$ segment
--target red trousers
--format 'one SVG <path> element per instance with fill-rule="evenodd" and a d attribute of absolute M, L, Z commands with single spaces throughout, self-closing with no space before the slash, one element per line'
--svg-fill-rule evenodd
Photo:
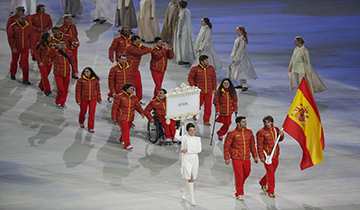
<path fill-rule="evenodd" d="M 20 61 L 20 65 L 22 69 L 23 77 L 23 81 L 25 81 L 29 79 L 29 48 L 25 48 L 23 49 L 17 49 L 17 53 L 15 53 L 11 50 L 12 55 L 12 59 L 10 65 L 10 74 L 13 76 L 15 76 L 17 72 L 18 65 L 17 64 L 19 60 L 20 55 L 21 56 Z"/>
<path fill-rule="evenodd" d="M 139 101 L 141 101 L 143 96 L 142 93 L 142 88 L 143 90 L 141 79 L 141 75 L 139 70 L 137 70 L 133 72 L 133 79 L 136 95 Z"/>
<path fill-rule="evenodd" d="M 242 195 L 244 195 L 244 185 L 245 181 L 249 175 L 251 171 L 251 164 L 250 159 L 244 161 L 240 160 L 232 159 L 233 168 L 235 177 L 235 183 L 236 191 L 235 196 Z"/>
<path fill-rule="evenodd" d="M 84 124 L 86 112 L 87 112 L 87 108 L 89 107 L 88 121 L 88 130 L 93 129 L 94 129 L 95 113 L 97 102 L 97 100 L 93 100 L 89 101 L 81 100 L 80 105 L 79 122 L 79 124 Z"/>
<path fill-rule="evenodd" d="M 278 164 L 278 156 L 272 158 L 272 164 L 269 165 L 265 163 L 264 164 L 266 171 L 266 172 L 265 176 L 261 179 L 259 183 L 262 185 L 268 186 L 268 190 L 267 191 L 269 194 L 274 193 L 275 185 L 275 172 L 277 168 Z"/>
<path fill-rule="evenodd" d="M 124 142 L 124 146 L 123 147 L 125 148 L 129 146 L 130 144 L 131 146 L 130 139 L 130 130 L 132 123 L 133 122 L 120 121 L 118 122 L 121 130 L 121 136 L 119 140 L 120 142 Z"/>
<path fill-rule="evenodd" d="M 212 97 L 212 93 L 209 93 L 205 94 L 200 94 L 200 108 L 205 102 L 204 107 L 204 112 L 203 121 L 205 122 L 209 122 L 211 114 Z"/>
<path fill-rule="evenodd" d="M 220 115 L 216 120 L 216 122 L 223 123 L 222 127 L 217 131 L 218 136 L 224 136 L 227 132 L 229 129 L 230 124 L 231 126 L 231 114 L 227 116 Z"/>
<path fill-rule="evenodd" d="M 52 65 L 43 65 L 42 67 L 38 66 L 40 71 L 41 77 L 41 78 L 40 82 L 38 86 L 40 87 L 38 88 L 44 88 L 44 93 L 49 92 L 47 91 L 51 91 L 50 83 L 49 82 L 48 75 L 49 75 L 51 71 Z"/>
<path fill-rule="evenodd" d="M 78 56 L 77 58 L 78 52 L 78 48 L 75 48 L 71 50 L 75 58 L 76 62 L 75 66 L 77 70 L 78 68 Z M 72 68 L 72 75 L 70 76 L 75 76 L 75 72 Z"/>
<path fill-rule="evenodd" d="M 69 84 L 70 80 L 70 76 L 62 77 L 58 75 L 54 75 L 55 80 L 57 88 L 57 95 L 55 101 L 56 104 L 65 105 L 65 104 L 67 97 Z"/>
<path fill-rule="evenodd" d="M 162 118 L 158 117 L 159 122 L 161 122 L 163 126 L 165 133 L 165 138 L 174 139 L 175 134 L 176 130 L 175 128 L 176 122 L 177 121 L 171 120 L 170 119 L 170 124 L 166 124 L 166 120 L 163 116 Z"/>
<path fill-rule="evenodd" d="M 38 39 L 33 39 L 33 49 L 37 49 L 36 48 L 37 43 L 41 40 Z M 35 50 L 33 50 L 33 52 L 31 54 L 32 57 L 35 57 Z"/>
<path fill-rule="evenodd" d="M 155 98 L 156 97 L 159 90 L 161 89 L 164 76 L 164 73 L 166 72 L 151 71 L 152 76 L 155 84 L 154 93 L 154 97 L 152 98 Z"/>

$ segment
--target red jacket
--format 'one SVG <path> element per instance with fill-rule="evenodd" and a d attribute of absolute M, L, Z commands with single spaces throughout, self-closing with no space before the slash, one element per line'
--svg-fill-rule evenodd
<path fill-rule="evenodd" d="M 265 158 L 263 150 L 264 151 L 268 154 L 266 155 L 270 155 L 274 146 L 276 140 L 280 131 L 277 127 L 273 127 L 270 129 L 265 126 L 259 130 L 256 135 L 257 141 L 257 145 L 258 153 L 260 158 Z M 279 154 L 280 149 L 279 144 L 278 144 L 275 149 L 274 157 L 278 156 Z M 282 135 L 279 140 L 280 141 L 282 141 L 284 139 L 284 135 Z M 274 132 L 274 129 L 276 129 L 276 132 Z"/>
<path fill-rule="evenodd" d="M 10 25 L 8 32 L 7 30 L 8 41 L 10 48 L 12 49 L 16 48 L 17 49 L 33 48 L 33 35 L 32 30 L 30 24 L 26 21 L 23 27 L 18 20 Z"/>
<path fill-rule="evenodd" d="M 41 45 L 35 52 L 35 57 L 38 64 L 42 63 L 41 62 L 45 65 L 51 65 L 51 60 L 48 56 L 49 51 L 52 49 L 51 46 L 47 45 Z"/>
<path fill-rule="evenodd" d="M 59 33 L 61 33 L 61 37 L 59 39 L 54 36 L 56 35 L 54 35 L 50 38 L 52 38 L 51 44 L 55 43 L 56 44 L 60 44 L 58 43 L 62 40 L 65 40 L 66 44 L 66 48 L 69 49 L 73 49 L 77 47 L 78 47 L 79 43 L 74 38 L 67 34 L 65 34 L 61 32 Z M 76 42 L 74 46 L 72 43 L 74 42 Z"/>
<path fill-rule="evenodd" d="M 126 49 L 129 44 L 131 41 L 131 34 L 127 39 L 124 35 L 120 35 L 119 37 L 114 38 L 114 39 L 110 47 L 109 48 L 109 59 L 112 59 L 114 56 L 114 51 L 115 53 L 115 60 L 118 61 L 119 61 L 119 55 L 121 54 L 125 54 Z"/>
<path fill-rule="evenodd" d="M 12 23 L 16 22 L 16 20 L 19 20 L 19 15 L 16 13 L 12 15 L 8 18 L 8 21 L 6 27 L 6 31 L 8 31 L 8 29 Z M 26 16 L 26 20 L 30 25 L 31 23 L 30 18 L 27 14 Z"/>
<path fill-rule="evenodd" d="M 153 109 L 156 114 L 157 118 L 164 118 L 166 115 L 166 98 L 162 99 L 164 100 L 159 99 L 156 95 L 156 98 L 150 101 L 150 102 L 146 107 L 144 111 L 145 116 L 149 119 L 147 120 L 152 120 L 153 118 L 151 114 L 150 113 Z"/>
<path fill-rule="evenodd" d="M 43 30 L 47 27 L 49 31 L 51 29 L 53 25 L 52 20 L 50 15 L 45 13 L 38 13 L 38 12 L 36 13 L 31 15 L 30 17 L 34 35 L 34 39 L 36 39 L 40 40 L 42 35 L 45 32 L 38 32 L 37 30 L 39 27 L 42 31 Z"/>
<path fill-rule="evenodd" d="M 89 101 L 96 100 L 99 102 L 101 102 L 101 97 L 99 81 L 97 78 L 93 77 L 90 79 L 86 78 L 88 77 L 83 76 L 83 77 L 78 79 L 77 82 L 75 91 L 75 95 L 76 103 L 78 103 L 82 101 Z"/>
<path fill-rule="evenodd" d="M 139 62 L 140 64 L 141 56 L 143 55 L 151 52 L 152 50 L 151 48 L 143 46 L 142 44 L 138 45 L 136 43 L 132 42 L 127 46 L 125 54 L 127 55 L 127 60 L 132 67 L 134 71 L 138 70 Z"/>
<path fill-rule="evenodd" d="M 116 64 L 118 65 L 113 66 L 110 70 L 108 80 L 108 84 L 111 94 L 115 93 L 118 94 L 122 92 L 123 91 L 122 88 L 124 84 L 129 83 L 133 84 L 133 71 L 130 65 L 127 62 L 125 67 L 122 67 L 120 63 Z"/>
<path fill-rule="evenodd" d="M 200 63 L 199 65 L 192 67 L 188 76 L 188 81 L 190 86 L 196 86 L 201 89 L 201 94 L 205 94 L 210 93 L 214 90 L 216 90 L 216 74 L 214 68 L 210 65 L 206 67 L 203 67 Z"/>
<path fill-rule="evenodd" d="M 143 109 L 142 109 L 137 97 L 134 95 L 128 95 L 124 90 L 122 93 L 118 94 L 114 97 L 114 103 L 112 107 L 112 119 L 117 121 L 121 121 L 132 122 L 134 119 L 134 110 L 135 110 L 141 114 L 143 114 Z"/>
<path fill-rule="evenodd" d="M 255 142 L 254 137 L 252 131 L 246 128 L 241 128 L 237 125 L 236 128 L 228 133 L 225 140 L 224 147 L 224 159 L 227 160 L 231 159 L 242 160 L 246 160 L 250 159 L 250 151 L 251 153 L 253 158 L 256 159 L 257 158 L 257 154 L 255 146 Z"/>
<path fill-rule="evenodd" d="M 214 97 L 213 102 L 215 104 L 216 112 L 221 112 L 219 113 L 223 116 L 228 116 L 232 114 L 233 112 L 237 112 L 238 111 L 237 102 L 237 97 L 235 93 L 235 98 L 231 98 L 231 97 L 228 91 L 227 92 L 224 88 L 220 91 L 222 92 L 222 97 L 220 97 L 220 93 L 219 90 L 217 90 Z"/>
<path fill-rule="evenodd" d="M 61 32 L 68 35 L 74 39 L 77 43 L 78 44 L 74 46 L 72 45 L 71 44 L 71 49 L 73 49 L 79 47 L 78 34 L 77 30 L 76 25 L 68 23 L 67 23 L 64 21 L 62 25 L 59 26 Z"/>
<path fill-rule="evenodd" d="M 69 59 L 68 59 L 62 55 L 59 51 L 59 49 L 53 49 L 53 48 L 49 51 L 48 56 L 49 58 L 53 60 L 54 64 L 54 68 L 53 72 L 54 74 L 59 76 L 66 77 L 70 75 L 70 66 L 76 73 L 78 72 L 75 63 L 76 65 L 76 60 L 73 54 L 70 50 L 65 50 L 65 52 L 69 58 Z"/>
<path fill-rule="evenodd" d="M 169 50 L 168 50 L 163 46 L 160 48 L 156 47 L 156 48 L 152 50 L 151 55 L 150 70 L 153 71 L 163 72 L 167 69 L 167 65 L 168 59 L 172 59 L 174 58 L 174 54 L 173 49 Z"/>

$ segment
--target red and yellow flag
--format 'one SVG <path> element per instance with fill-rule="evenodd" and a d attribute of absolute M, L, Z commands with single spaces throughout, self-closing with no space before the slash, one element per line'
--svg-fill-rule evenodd
<path fill-rule="evenodd" d="M 297 141 L 300 145 L 303 151 L 303 155 L 302 160 L 300 166 L 301 170 L 308 168 L 323 162 L 323 153 L 322 151 L 325 147 L 324 136 L 319 113 L 314 100 L 307 84 L 306 80 L 303 78 L 300 84 L 298 89 L 283 125 L 284 130 Z"/>

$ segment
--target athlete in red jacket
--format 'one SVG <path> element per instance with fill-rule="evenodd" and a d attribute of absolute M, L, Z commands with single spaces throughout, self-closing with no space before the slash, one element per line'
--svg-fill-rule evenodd
<path fill-rule="evenodd" d="M 132 67 L 134 71 L 133 75 L 135 91 L 136 91 L 136 95 L 142 105 L 144 103 L 142 102 L 141 101 L 143 96 L 142 95 L 142 85 L 140 72 L 138 69 L 140 63 L 141 57 L 141 56 L 149 53 L 156 47 L 155 44 L 150 48 L 151 47 L 146 47 L 141 44 L 140 45 L 141 40 L 139 36 L 135 35 L 131 37 L 131 43 L 128 45 L 125 53 L 127 56 L 128 61 Z"/>
<path fill-rule="evenodd" d="M 157 120 L 163 125 L 165 133 L 165 141 L 168 142 L 174 141 L 174 139 L 176 128 L 175 130 L 176 121 L 172 120 L 170 120 L 170 124 L 167 124 L 165 119 L 166 113 L 166 99 L 165 94 L 168 92 L 164 89 L 160 89 L 155 99 L 151 100 L 149 104 L 146 107 L 144 111 L 145 116 L 147 117 L 150 122 L 154 122 L 154 120 L 151 114 L 150 113 L 153 109 L 155 113 Z"/>
<path fill-rule="evenodd" d="M 79 120 L 80 128 L 84 128 L 85 115 L 89 106 L 88 129 L 89 133 L 94 133 L 94 127 L 95 113 L 97 102 L 100 104 L 102 100 L 101 99 L 101 95 L 98 75 L 94 72 L 92 68 L 86 67 L 81 74 L 81 78 L 77 80 L 75 95 L 76 102 L 80 107 Z"/>
<path fill-rule="evenodd" d="M 231 116 L 234 111 L 237 115 L 238 108 L 237 107 L 237 100 L 236 91 L 234 87 L 234 86 L 229 78 L 224 78 L 226 79 L 223 79 L 218 89 L 215 94 L 213 102 L 215 104 L 216 112 L 217 117 L 216 122 L 223 123 L 223 125 L 217 133 L 218 135 L 219 140 L 222 141 L 224 136 L 227 132 L 231 123 Z"/>
<path fill-rule="evenodd" d="M 274 188 L 275 190 L 275 172 L 277 168 L 278 164 L 278 158 L 280 149 L 279 145 L 276 146 L 273 158 L 272 159 L 272 163 L 268 165 L 265 162 L 265 158 L 264 151 L 268 155 L 270 155 L 273 149 L 275 143 L 278 137 L 281 136 L 279 140 L 280 141 L 284 140 L 284 136 L 283 132 L 273 125 L 274 119 L 269 114 L 263 118 L 264 127 L 259 130 L 256 135 L 257 139 L 257 147 L 260 160 L 263 162 L 266 170 L 266 174 L 260 181 L 261 188 L 268 193 L 269 197 L 275 197 Z"/>
<path fill-rule="evenodd" d="M 19 19 L 15 22 L 11 24 L 7 32 L 8 42 L 10 47 L 12 51 L 12 58 L 10 66 L 10 74 L 12 80 L 17 80 L 15 76 L 18 68 L 17 64 L 20 56 L 21 56 L 20 63 L 22 69 L 23 77 L 23 83 L 28 85 L 32 84 L 28 81 L 29 75 L 29 64 L 28 60 L 29 54 L 29 49 L 32 53 L 32 47 L 33 35 L 30 24 L 26 20 L 26 15 L 22 13 L 19 15 Z"/>
<path fill-rule="evenodd" d="M 15 8 L 16 10 L 15 14 L 11 15 L 8 19 L 6 27 L 6 31 L 7 31 L 11 24 L 15 22 L 19 19 L 19 15 L 22 13 L 25 13 L 25 9 L 24 6 L 18 6 Z M 31 24 L 30 17 L 26 15 L 26 21 L 30 24 Z"/>
<path fill-rule="evenodd" d="M 118 94 L 114 97 L 114 103 L 112 107 L 111 117 L 114 122 L 118 122 L 121 130 L 121 136 L 119 140 L 125 149 L 129 150 L 133 149 L 130 142 L 130 130 L 132 123 L 134 119 L 134 110 L 141 114 L 142 118 L 144 117 L 143 110 L 141 106 L 137 97 L 134 94 L 133 96 L 134 88 L 132 84 L 127 83 L 122 87 L 123 91 L 122 93 Z"/>
<path fill-rule="evenodd" d="M 155 37 L 154 41 L 155 41 L 156 46 L 157 47 L 152 50 L 151 55 L 150 68 L 153 79 L 155 84 L 154 93 L 154 98 L 157 96 L 158 92 L 161 88 L 165 72 L 167 68 L 168 59 L 173 59 L 174 57 L 174 53 L 171 45 L 169 44 L 168 44 L 164 46 L 162 39 L 159 37 Z"/>
<path fill-rule="evenodd" d="M 34 35 L 33 39 L 34 50 L 36 46 L 35 46 L 40 40 L 43 33 L 47 32 L 51 29 L 53 25 L 52 20 L 50 15 L 45 13 L 45 5 L 43 4 L 39 4 L 36 8 L 36 13 L 31 15 L 30 18 L 33 31 Z M 32 57 L 34 57 L 34 53 L 31 53 Z"/>
<path fill-rule="evenodd" d="M 123 91 L 122 88 L 124 84 L 128 83 L 132 84 L 133 82 L 133 70 L 129 64 L 127 62 L 127 57 L 124 53 L 119 56 L 120 57 L 119 61 L 116 65 L 111 68 L 109 73 L 108 80 L 108 84 L 110 92 L 109 91 L 108 97 L 113 97 L 117 94 L 121 93 Z"/>
<path fill-rule="evenodd" d="M 211 114 L 212 99 L 212 95 L 215 94 L 216 88 L 217 87 L 216 80 L 216 74 L 214 68 L 210 65 L 209 64 L 208 56 L 206 55 L 201 55 L 199 58 L 199 65 L 192 67 L 188 76 L 188 81 L 190 86 L 196 86 L 201 89 L 200 96 L 200 108 L 205 102 L 204 107 L 204 113 L 203 120 L 205 125 L 209 126 L 211 125 L 209 121 Z"/>
<path fill-rule="evenodd" d="M 238 200 L 243 200 L 244 190 L 243 186 L 246 180 L 249 175 L 251 170 L 250 153 L 251 153 L 255 163 L 258 163 L 257 152 L 256 153 L 255 142 L 254 137 L 252 131 L 246 128 L 247 122 L 245 117 L 241 116 L 237 117 L 235 121 L 237 125 L 235 129 L 229 132 L 226 137 L 224 145 L 224 156 L 225 162 L 228 166 L 230 162 L 230 157 L 232 160 L 233 167 L 235 178 L 235 183 L 236 191 L 235 195 Z"/>
<path fill-rule="evenodd" d="M 42 35 L 42 36 L 39 43 L 36 46 L 35 52 L 35 56 L 41 75 L 41 80 L 38 86 L 44 93 L 47 96 L 51 94 L 51 87 L 49 82 L 48 75 L 50 74 L 52 66 L 52 62 L 50 58 L 49 59 L 48 54 L 51 48 L 50 44 L 51 42 L 51 38 L 50 34 L 47 32 Z"/>
<path fill-rule="evenodd" d="M 128 45 L 129 45 L 131 41 L 131 37 L 130 32 L 131 34 L 131 28 L 125 26 L 121 28 L 120 35 L 121 36 L 114 38 L 114 39 L 110 47 L 109 48 L 109 60 L 112 62 L 114 62 L 114 51 L 115 53 L 115 60 L 119 62 L 119 58 L 120 54 L 125 54 L 126 49 Z"/>

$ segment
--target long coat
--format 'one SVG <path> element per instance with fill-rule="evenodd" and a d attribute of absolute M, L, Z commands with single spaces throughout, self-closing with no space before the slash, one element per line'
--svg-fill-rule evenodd
<path fill-rule="evenodd" d="M 140 37 L 145 39 L 145 42 L 153 42 L 155 37 L 159 37 L 160 35 L 160 31 L 159 26 L 156 15 L 155 8 L 155 0 L 141 0 L 140 3 L 139 15 L 138 34 Z"/>
<path fill-rule="evenodd" d="M 174 36 L 177 24 L 178 19 L 179 9 L 177 3 L 176 3 L 172 12 L 171 14 L 170 9 L 172 6 L 172 2 L 170 2 L 168 7 L 166 13 L 163 25 L 160 36 L 164 42 L 168 42 L 172 47 L 174 43 Z"/>
<path fill-rule="evenodd" d="M 127 26 L 131 28 L 131 29 L 139 27 L 138 26 L 138 25 L 136 17 L 135 8 L 132 0 L 118 0 L 117 8 L 116 12 L 115 23 L 115 27 L 123 26 Z M 128 7 L 128 9 L 123 8 L 125 7 Z"/>

